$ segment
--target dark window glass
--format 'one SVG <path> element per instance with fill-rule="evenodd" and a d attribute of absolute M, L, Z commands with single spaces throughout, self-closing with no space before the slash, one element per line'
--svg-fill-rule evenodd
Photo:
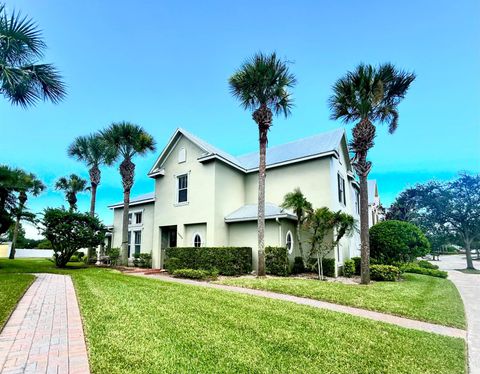
<path fill-rule="evenodd" d="M 135 231 L 134 234 L 135 253 L 135 254 L 139 254 L 141 249 L 141 231 Z"/>
<path fill-rule="evenodd" d="M 196 234 L 194 238 L 194 247 L 201 247 L 201 238 L 199 234 Z"/>
<path fill-rule="evenodd" d="M 345 180 L 339 175 L 341 174 L 337 174 L 338 190 L 338 198 L 340 203 L 344 204 L 346 203 L 345 186 Z"/>
<path fill-rule="evenodd" d="M 292 236 L 290 232 L 288 234 L 287 232 L 286 243 L 286 247 L 289 252 L 291 252 L 292 248 Z"/>
<path fill-rule="evenodd" d="M 183 175 L 178 177 L 178 203 L 185 202 L 189 201 L 188 200 L 188 177 L 187 175 Z"/>
<path fill-rule="evenodd" d="M 131 231 L 128 231 L 128 237 L 127 241 L 128 240 L 127 244 L 128 252 L 128 257 L 130 257 L 130 253 L 131 247 L 130 245 L 131 241 Z"/>

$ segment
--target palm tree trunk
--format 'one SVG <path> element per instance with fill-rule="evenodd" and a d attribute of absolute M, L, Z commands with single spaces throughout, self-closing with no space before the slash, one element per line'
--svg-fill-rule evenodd
<path fill-rule="evenodd" d="M 90 212 L 90 216 L 93 217 L 95 216 L 96 195 L 97 189 L 97 184 L 93 183 L 91 183 L 91 193 Z M 89 260 L 91 257 L 93 251 L 93 247 L 89 247 L 87 250 L 87 259 Z"/>
<path fill-rule="evenodd" d="M 124 190 L 124 204 L 123 208 L 122 229 L 122 233 L 121 256 L 121 261 L 122 265 L 128 265 L 128 228 L 129 224 L 128 220 L 129 212 L 130 194 L 130 190 Z"/>
<path fill-rule="evenodd" d="M 369 284 L 370 280 L 370 273 L 369 269 L 370 265 L 370 256 L 369 237 L 368 196 L 368 192 L 367 175 L 360 175 L 360 227 L 361 249 L 361 284 Z"/>
<path fill-rule="evenodd" d="M 125 158 L 120 165 L 120 173 L 122 177 L 122 182 L 124 190 L 124 205 L 123 214 L 122 231 L 121 260 L 123 265 L 128 265 L 128 229 L 129 224 L 128 219 L 129 211 L 130 195 L 131 187 L 133 186 L 135 166 L 130 158 Z"/>
<path fill-rule="evenodd" d="M 265 190 L 266 168 L 266 160 L 267 130 L 260 128 L 259 127 L 260 142 L 259 169 L 258 182 L 259 180 L 258 191 L 258 259 L 257 276 L 265 276 L 265 263 L 264 244 L 265 222 Z"/>
<path fill-rule="evenodd" d="M 15 258 L 16 248 L 16 243 L 18 239 L 18 234 L 20 225 L 21 211 L 22 210 L 20 210 L 16 217 L 15 225 L 14 230 L 9 257 L 9 259 L 13 259 Z"/>
<path fill-rule="evenodd" d="M 297 225 L 297 240 L 299 248 L 299 250 L 302 260 L 303 263 L 305 263 L 304 255 L 303 250 L 303 246 L 302 248 L 300 229 L 301 231 L 301 217 L 296 217 L 298 218 Z"/>

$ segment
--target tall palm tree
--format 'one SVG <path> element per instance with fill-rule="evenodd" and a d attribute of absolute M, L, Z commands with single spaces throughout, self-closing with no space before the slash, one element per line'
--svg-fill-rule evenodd
<path fill-rule="evenodd" d="M 63 99 L 66 94 L 65 85 L 57 69 L 51 64 L 38 64 L 37 61 L 42 58 L 46 47 L 39 28 L 30 18 L 24 17 L 18 12 L 13 12 L 9 15 L 4 4 L 0 4 L 0 93 L 12 103 L 26 107 L 33 104 L 39 100 L 49 100 L 56 103 Z"/>
<path fill-rule="evenodd" d="M 253 111 L 253 119 L 258 126 L 259 134 L 259 154 L 258 219 L 258 267 L 257 272 L 258 276 L 265 276 L 264 238 L 265 224 L 265 190 L 266 168 L 266 149 L 268 141 L 268 132 L 272 124 L 273 114 L 284 114 L 287 118 L 293 104 L 293 100 L 288 90 L 296 84 L 295 76 L 289 70 L 286 62 L 281 60 L 273 53 L 269 55 L 258 53 L 244 63 L 236 73 L 230 77 L 229 82 L 232 95 L 237 98 L 245 109 Z"/>
<path fill-rule="evenodd" d="M 89 174 L 91 187 L 91 194 L 90 215 L 94 217 L 96 202 L 96 192 L 101 180 L 101 174 L 100 165 L 111 165 L 114 160 L 114 155 L 111 148 L 106 142 L 103 136 L 99 134 L 92 134 L 90 135 L 77 137 L 73 142 L 68 149 L 68 155 L 75 158 L 79 161 L 84 162 L 89 169 Z"/>
<path fill-rule="evenodd" d="M 333 94 L 328 101 L 331 111 L 331 118 L 335 120 L 341 119 L 346 123 L 356 122 L 352 132 L 353 138 L 349 146 L 354 154 L 352 163 L 360 180 L 360 208 L 361 262 L 361 280 L 362 284 L 368 284 L 370 280 L 369 266 L 370 262 L 369 253 L 368 210 L 368 195 L 367 178 L 372 165 L 367 159 L 369 149 L 373 148 L 376 131 L 375 123 L 388 123 L 390 133 L 394 133 L 398 125 L 399 114 L 397 107 L 404 97 L 415 78 L 415 74 L 396 69 L 394 65 L 387 63 L 377 67 L 361 64 L 353 71 L 336 81 L 333 87 Z"/>
<path fill-rule="evenodd" d="M 77 209 L 77 193 L 83 192 L 87 190 L 87 181 L 80 177 L 75 174 L 71 174 L 68 178 L 66 177 L 62 177 L 57 180 L 55 187 L 58 190 L 63 190 L 65 194 L 66 199 L 70 206 L 70 210 L 73 211 Z"/>
<path fill-rule="evenodd" d="M 17 242 L 20 225 L 20 221 L 24 218 L 32 218 L 32 214 L 25 212 L 25 206 L 28 199 L 28 194 L 31 194 L 33 196 L 38 196 L 41 192 L 45 190 L 46 186 L 32 173 L 23 173 L 19 175 L 18 182 L 16 189 L 18 193 L 18 205 L 15 212 L 16 217 L 11 247 L 9 259 L 14 259 L 15 257 L 16 246 Z"/>
<path fill-rule="evenodd" d="M 282 207 L 286 209 L 292 209 L 297 217 L 297 225 L 296 234 L 300 253 L 303 261 L 305 262 L 305 258 L 302 246 L 301 237 L 301 228 L 306 216 L 308 212 L 312 211 L 312 204 L 308 201 L 299 188 L 296 187 L 294 191 L 286 194 L 283 202 Z"/>
<path fill-rule="evenodd" d="M 155 149 L 155 143 L 154 138 L 141 127 L 131 123 L 123 121 L 123 122 L 114 123 L 101 133 L 105 140 L 112 149 L 115 159 L 122 158 L 119 168 L 124 191 L 124 202 L 122 228 L 122 245 L 121 262 L 125 265 L 128 261 L 128 219 L 130 200 L 130 193 L 134 182 L 135 164 L 131 161 L 136 154 L 142 156 Z"/>

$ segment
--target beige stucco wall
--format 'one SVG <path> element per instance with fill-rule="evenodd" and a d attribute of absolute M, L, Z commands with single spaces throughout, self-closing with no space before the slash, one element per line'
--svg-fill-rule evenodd
<path fill-rule="evenodd" d="M 206 234 L 207 232 L 207 226 L 204 222 L 199 224 L 193 224 L 185 225 L 184 228 L 185 238 L 184 236 L 183 244 L 178 242 L 178 246 L 192 247 L 194 245 L 193 241 L 196 234 L 199 234 L 202 239 L 202 246 L 208 246 L 209 244 Z"/>
<path fill-rule="evenodd" d="M 180 137 L 177 143 L 173 145 L 170 153 L 165 159 L 161 166 L 165 171 L 165 175 L 156 177 L 155 184 L 156 207 L 154 215 L 153 248 L 152 254 L 154 267 L 160 267 L 161 246 L 160 227 L 165 226 L 177 226 L 177 239 L 178 245 L 190 240 L 185 232 L 185 225 L 202 223 L 206 225 L 205 241 L 211 245 L 215 244 L 214 235 L 214 222 L 215 166 L 213 162 L 202 164 L 196 160 L 203 154 L 202 150 L 184 137 Z M 177 204 L 177 175 L 188 174 L 188 203 Z M 178 163 L 178 153 L 181 148 L 186 148 L 186 162 Z"/>
<path fill-rule="evenodd" d="M 153 232 L 154 204 L 153 202 L 144 204 L 131 206 L 128 213 L 132 213 L 132 222 L 133 224 L 129 225 L 129 231 L 141 231 L 141 253 L 148 253 L 153 252 Z M 115 208 L 113 211 L 114 218 L 113 222 L 112 247 L 121 247 L 122 239 L 122 230 L 123 208 Z M 134 224 L 134 219 L 133 213 L 142 211 L 142 224 Z M 134 236 L 132 233 L 131 238 L 131 244 L 133 245 Z M 132 249 L 131 253 L 133 253 Z"/>

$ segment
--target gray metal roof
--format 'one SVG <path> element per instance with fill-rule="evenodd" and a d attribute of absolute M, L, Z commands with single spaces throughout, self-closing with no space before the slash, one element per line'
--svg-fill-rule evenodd
<path fill-rule="evenodd" d="M 130 199 L 130 205 L 139 205 L 143 203 L 146 203 L 153 202 L 155 197 L 154 191 L 150 193 L 146 193 L 146 194 L 139 195 Z M 107 206 L 110 208 L 119 207 L 123 207 L 123 201 Z"/>
<path fill-rule="evenodd" d="M 266 161 L 267 167 L 273 165 L 317 155 L 337 150 L 339 147 L 344 131 L 344 130 L 340 128 L 334 130 L 280 145 L 267 148 L 267 154 Z M 259 152 L 255 152 L 238 157 L 237 158 L 243 167 L 248 170 L 258 168 L 259 158 Z"/>
<path fill-rule="evenodd" d="M 241 207 L 233 212 L 229 214 L 225 217 L 225 222 L 235 222 L 257 220 L 258 214 L 258 204 L 249 204 Z M 292 213 L 274 204 L 270 203 L 265 203 L 265 219 L 285 218 L 295 220 L 298 218 Z"/>

